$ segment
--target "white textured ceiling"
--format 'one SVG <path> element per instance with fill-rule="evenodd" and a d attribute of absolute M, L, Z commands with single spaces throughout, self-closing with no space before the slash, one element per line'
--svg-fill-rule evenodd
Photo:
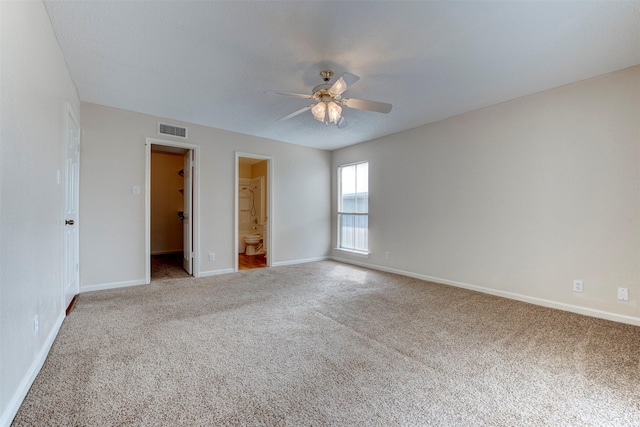
<path fill-rule="evenodd" d="M 81 100 L 307 146 L 330 150 L 402 131 L 454 115 L 620 69 L 640 64 L 640 1 L 415 2 L 366 2 L 174 1 L 53 1 L 45 3 Z M 315 121 L 309 112 L 285 121 L 275 120 L 309 104 L 309 100 L 265 94 L 265 90 L 307 93 L 320 82 L 319 71 L 329 68 L 337 75 L 347 71 L 362 77 L 345 95 L 394 104 L 390 114 L 344 109 L 348 126 L 342 130 Z"/>

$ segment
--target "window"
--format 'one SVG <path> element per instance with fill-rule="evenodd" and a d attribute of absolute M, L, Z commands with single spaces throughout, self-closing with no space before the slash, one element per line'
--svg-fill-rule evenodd
<path fill-rule="evenodd" d="M 339 193 L 338 208 L 338 248 L 368 253 L 368 161 L 354 164 L 345 165 L 338 168 L 338 189 Z"/>

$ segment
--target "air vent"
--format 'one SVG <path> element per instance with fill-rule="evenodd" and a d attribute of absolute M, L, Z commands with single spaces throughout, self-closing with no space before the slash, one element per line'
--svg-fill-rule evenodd
<path fill-rule="evenodd" d="M 159 123 L 158 133 L 161 135 L 167 135 L 180 138 L 187 139 L 187 128 L 168 124 L 164 123 Z"/>

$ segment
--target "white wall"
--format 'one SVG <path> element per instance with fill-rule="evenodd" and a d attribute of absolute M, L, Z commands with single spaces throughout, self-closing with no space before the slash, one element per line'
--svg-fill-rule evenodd
<path fill-rule="evenodd" d="M 235 151 L 272 156 L 274 195 L 273 224 L 274 264 L 328 256 L 330 245 L 330 152 L 323 151 L 191 124 L 168 121 L 188 127 L 189 143 L 200 145 L 200 260 L 201 273 L 223 271 L 234 268 L 234 209 Z M 83 103 L 83 147 L 81 155 L 81 216 L 80 241 L 81 288 L 143 281 L 145 277 L 144 196 L 131 194 L 133 186 L 144 187 L 146 137 L 158 138 L 157 129 L 158 117 L 101 106 Z M 208 262 L 209 252 L 216 253 L 216 261 Z"/>
<path fill-rule="evenodd" d="M 362 160 L 370 161 L 370 258 L 364 259 L 333 251 L 336 257 L 463 286 L 475 286 L 489 292 L 640 325 L 640 68 L 636 67 L 537 94 L 333 152 L 332 161 L 333 196 L 335 209 L 335 170 L 339 165 Z M 630 300 L 626 303 L 617 301 L 617 287 L 628 287 Z M 584 293 L 572 293 L 573 279 L 584 280 Z M 386 250 L 391 253 L 388 262 L 383 255 Z"/>
<path fill-rule="evenodd" d="M 2 122 L 0 133 L 1 144 L 0 213 L 0 380 L 0 426 L 9 424 L 42 364 L 64 317 L 62 274 L 63 214 L 64 188 L 57 181 L 58 170 L 64 183 L 65 135 L 68 103 L 79 118 L 79 101 L 51 26 L 47 12 L 41 2 L 4 2 L 0 3 L 1 73 L 0 77 Z M 39 315 L 39 331 L 34 335 L 34 318 Z"/>

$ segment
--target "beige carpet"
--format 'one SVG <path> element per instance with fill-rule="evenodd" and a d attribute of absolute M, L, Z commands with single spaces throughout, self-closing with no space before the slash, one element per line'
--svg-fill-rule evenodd
<path fill-rule="evenodd" d="M 15 426 L 226 425 L 297 426 L 405 425 L 492 426 L 637 426 L 640 422 L 640 328 L 586 317 L 450 287 L 327 261 L 309 264 L 254 270 L 200 279 L 170 279 L 143 286 L 83 294 L 63 326 L 47 360 L 14 421 Z"/>

